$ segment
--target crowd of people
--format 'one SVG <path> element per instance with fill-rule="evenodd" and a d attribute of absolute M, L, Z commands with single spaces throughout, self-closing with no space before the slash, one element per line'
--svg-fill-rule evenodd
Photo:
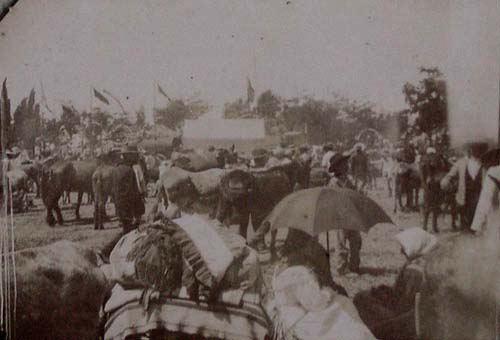
<path fill-rule="evenodd" d="M 360 255 L 362 240 L 360 231 L 340 229 L 334 231 L 334 272 L 330 266 L 330 249 L 325 249 L 316 238 L 298 230 L 290 229 L 274 266 L 272 287 L 266 290 L 260 281 L 260 266 L 255 246 L 269 230 L 269 225 L 261 225 L 253 239 L 247 242 L 246 235 L 236 235 L 217 221 L 206 223 L 202 227 L 216 230 L 213 237 L 220 238 L 231 251 L 238 249 L 239 253 L 228 261 L 233 264 L 240 261 L 230 276 L 218 281 L 204 281 L 191 264 L 187 274 L 180 269 L 188 259 L 174 257 L 181 253 L 185 256 L 179 237 L 189 238 L 189 227 L 185 227 L 185 220 L 202 222 L 190 219 L 190 214 L 176 209 L 158 210 L 158 206 L 144 219 L 146 212 L 145 200 L 148 192 L 141 152 L 137 146 L 131 144 L 123 147 L 113 173 L 113 199 L 118 219 L 123 231 L 123 237 L 114 247 L 114 254 L 108 259 L 103 255 L 102 267 L 109 277 L 122 288 L 139 287 L 155 290 L 162 290 L 167 279 L 152 273 L 159 270 L 167 272 L 177 265 L 175 275 L 169 274 L 168 294 L 196 299 L 214 299 L 217 294 L 222 296 L 224 291 L 218 284 L 222 284 L 245 291 L 250 289 L 261 294 L 267 312 L 273 321 L 273 330 L 279 339 L 330 339 L 333 334 L 348 334 L 350 339 L 374 339 L 379 336 L 389 338 L 383 325 L 389 322 L 391 335 L 406 334 L 411 337 L 414 331 L 407 329 L 408 315 L 414 307 L 414 301 L 423 284 L 422 256 L 432 250 L 438 241 L 436 237 L 419 228 L 409 229 L 397 235 L 406 262 L 393 286 L 382 286 L 360 294 L 354 300 L 348 297 L 347 290 L 334 280 L 335 275 L 356 276 L 360 271 Z M 395 195 L 400 184 L 396 177 L 404 174 L 405 164 L 418 164 L 426 161 L 426 156 L 438 154 L 444 158 L 446 152 L 436 140 L 420 134 L 417 139 L 408 139 L 394 146 L 385 141 L 370 151 L 362 142 L 350 147 L 328 143 L 322 146 L 301 145 L 297 146 L 281 144 L 271 150 L 257 149 L 248 157 L 235 157 L 234 164 L 226 164 L 227 168 L 269 169 L 286 166 L 292 162 L 298 162 L 308 169 L 307 185 L 295 185 L 294 190 L 317 186 L 348 189 L 367 195 L 371 184 L 370 177 L 381 175 L 385 178 L 389 195 Z M 498 208 L 500 184 L 500 166 L 485 158 L 489 145 L 475 142 L 467 145 L 465 155 L 454 162 L 444 175 L 439 177 L 439 186 L 443 193 L 452 193 L 457 204 L 463 231 L 479 234 L 484 231 L 490 212 Z M 20 153 L 16 148 L 7 153 L 7 163 L 15 162 Z M 183 293 L 178 289 L 187 283 L 187 290 Z M 217 149 L 210 147 L 207 153 L 216 153 Z M 424 187 L 430 183 L 423 177 Z M 373 154 L 378 154 L 380 159 L 374 159 Z M 379 171 L 375 176 L 370 172 Z"/>

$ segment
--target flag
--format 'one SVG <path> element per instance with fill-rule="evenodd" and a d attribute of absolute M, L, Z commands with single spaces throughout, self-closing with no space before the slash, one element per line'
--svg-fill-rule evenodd
<path fill-rule="evenodd" d="M 171 101 L 171 99 L 161 87 L 159 84 L 157 84 L 158 90 L 162 95 L 168 99 L 168 101 Z"/>
<path fill-rule="evenodd" d="M 94 92 L 94 96 L 102 102 L 108 105 L 110 104 L 107 98 L 102 94 L 94 88 L 93 90 Z"/>
<path fill-rule="evenodd" d="M 44 91 L 43 84 L 40 80 L 41 97 L 44 104 L 44 106 L 47 110 L 48 112 L 53 113 L 53 112 L 48 105 L 46 96 Z"/>
<path fill-rule="evenodd" d="M 254 100 L 255 92 L 254 88 L 253 88 L 249 78 L 247 78 L 247 104 L 249 104 L 253 102 Z"/>

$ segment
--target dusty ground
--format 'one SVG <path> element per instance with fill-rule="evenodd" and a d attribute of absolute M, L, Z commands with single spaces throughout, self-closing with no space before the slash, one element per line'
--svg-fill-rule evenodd
<path fill-rule="evenodd" d="M 402 266 L 404 259 L 400 252 L 398 245 L 393 236 L 399 231 L 409 227 L 420 226 L 421 220 L 419 213 L 400 213 L 392 214 L 392 199 L 388 198 L 387 193 L 381 189 L 372 191 L 369 195 L 385 209 L 393 218 L 395 225 L 377 225 L 368 233 L 363 235 L 363 244 L 361 256 L 361 276 L 338 277 L 334 279 L 344 286 L 352 297 L 358 291 L 382 284 L 393 284 L 398 270 Z M 26 213 L 16 214 L 14 218 L 16 239 L 16 248 L 21 249 L 45 245 L 60 239 L 65 239 L 81 243 L 94 248 L 99 249 L 116 237 L 121 231 L 115 218 L 106 224 L 104 231 L 94 231 L 92 222 L 93 210 L 92 205 L 82 205 L 81 210 L 82 221 L 74 221 L 74 211 L 69 204 L 63 207 L 64 226 L 49 227 L 45 222 L 45 211 L 41 201 L 37 199 L 35 203 L 36 207 Z M 439 220 L 441 231 L 440 236 L 450 234 L 450 219 L 448 216 Z M 261 259 L 264 266 L 266 281 L 268 284 L 272 273 L 267 262 L 269 253 L 261 253 Z M 114 216 L 114 209 L 110 203 L 107 210 L 109 216 Z M 325 243 L 325 236 L 321 236 L 320 241 Z M 147 207 L 151 206 L 152 200 L 148 200 Z M 72 197 L 72 202 L 76 202 L 76 197 Z"/>

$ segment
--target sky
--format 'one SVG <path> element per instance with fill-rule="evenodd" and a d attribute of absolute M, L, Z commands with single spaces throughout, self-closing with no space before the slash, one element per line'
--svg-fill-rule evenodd
<path fill-rule="evenodd" d="M 143 106 L 150 117 L 153 107 L 166 104 L 166 99 L 155 89 L 158 83 L 172 98 L 184 98 L 195 95 L 213 105 L 215 114 L 220 113 L 224 103 L 246 95 L 246 78 L 249 77 L 257 94 L 269 88 L 280 95 L 288 97 L 306 94 L 325 99 L 331 98 L 334 92 L 354 99 L 371 101 L 384 110 L 398 110 L 406 107 L 401 90 L 404 82 L 417 82 L 419 66 L 438 66 L 446 74 L 456 71 L 460 54 L 452 53 L 454 28 L 450 24 L 464 22 L 457 19 L 463 13 L 468 13 L 467 0 L 291 0 L 287 1 L 251 0 L 167 0 L 85 0 L 21 0 L 0 24 L 0 75 L 6 78 L 14 105 L 34 87 L 39 92 L 42 82 L 49 106 L 59 113 L 60 103 L 70 101 L 79 109 L 87 109 L 97 101 L 91 97 L 91 88 L 106 89 L 122 100 L 127 110 L 133 111 Z M 498 20 L 487 21 L 482 32 L 498 31 Z M 482 0 L 488 3 L 488 9 L 496 8 L 496 0 Z M 487 45 L 495 37 L 487 34 Z M 462 42 L 458 36 L 454 44 Z"/>

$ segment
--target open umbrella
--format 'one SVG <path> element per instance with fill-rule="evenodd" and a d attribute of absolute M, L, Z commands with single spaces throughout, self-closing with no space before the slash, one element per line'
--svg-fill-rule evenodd
<path fill-rule="evenodd" d="M 373 226 L 379 223 L 393 223 L 391 219 L 380 206 L 371 199 L 364 195 L 349 189 L 322 187 L 316 187 L 297 191 L 287 196 L 281 201 L 276 206 L 265 220 L 271 224 L 271 229 L 286 228 L 291 228 L 301 230 L 313 236 L 335 229 L 339 229 L 356 230 L 366 232 Z"/>

